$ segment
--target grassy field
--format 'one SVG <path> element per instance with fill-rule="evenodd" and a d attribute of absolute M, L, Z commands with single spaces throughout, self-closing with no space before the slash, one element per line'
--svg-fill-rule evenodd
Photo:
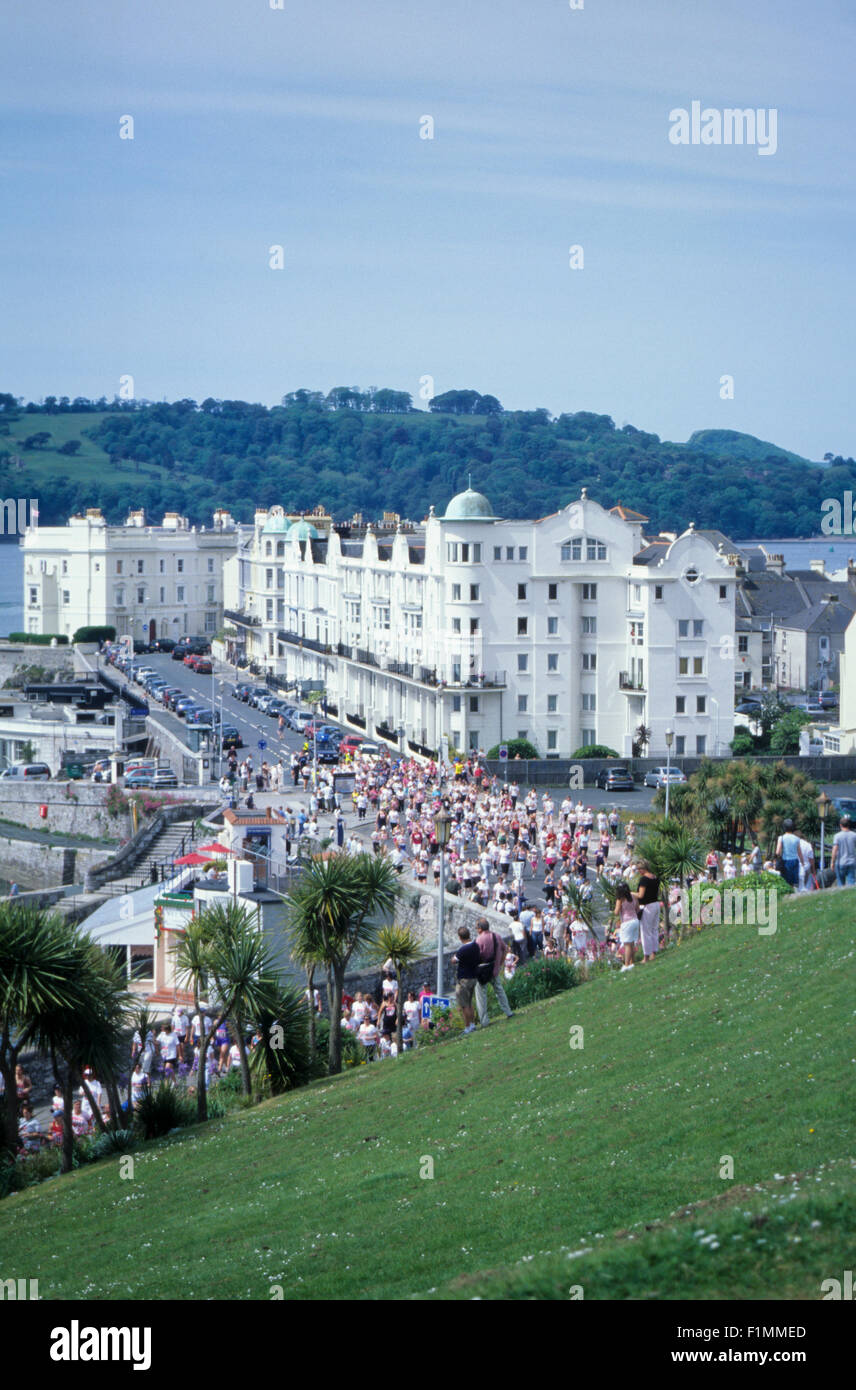
<path fill-rule="evenodd" d="M 103 480 L 106 472 L 113 481 L 126 476 L 130 480 L 153 479 L 172 480 L 172 472 L 154 464 L 145 464 L 139 469 L 132 463 L 124 462 L 123 466 L 115 466 L 106 452 L 86 437 L 83 431 L 95 428 L 105 417 L 103 412 L 79 413 L 70 412 L 53 415 L 21 415 L 19 419 L 10 422 L 10 433 L 0 437 L 0 449 L 7 450 L 21 458 L 27 471 L 39 483 L 49 484 L 53 477 L 64 476 L 78 481 Z M 52 436 L 49 447 L 24 450 L 23 443 L 26 438 L 41 431 L 48 431 Z M 81 441 L 81 448 L 75 457 L 59 454 L 60 446 L 74 439 Z"/>
<path fill-rule="evenodd" d="M 280 1287 L 285 1298 L 505 1298 L 666 1299 L 821 1298 L 820 1283 L 852 1266 L 853 1154 L 853 891 L 785 902 L 772 937 L 741 927 L 711 928 L 631 974 L 607 974 L 475 1034 L 403 1059 L 374 1065 L 139 1150 L 132 1179 L 120 1177 L 120 1160 L 106 1161 L 8 1198 L 0 1206 L 4 1275 L 38 1278 L 42 1298 L 270 1298 Z"/>

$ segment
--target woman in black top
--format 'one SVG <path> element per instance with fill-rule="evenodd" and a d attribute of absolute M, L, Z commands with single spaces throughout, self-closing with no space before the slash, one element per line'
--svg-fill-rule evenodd
<path fill-rule="evenodd" d="M 637 887 L 633 894 L 642 909 L 640 923 L 644 962 L 652 961 L 659 947 L 659 924 L 660 914 L 659 891 L 659 881 L 646 861 L 640 861 L 639 865 L 641 872 Z"/>

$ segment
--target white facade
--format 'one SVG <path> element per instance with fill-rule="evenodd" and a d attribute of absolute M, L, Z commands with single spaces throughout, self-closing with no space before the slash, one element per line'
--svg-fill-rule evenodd
<path fill-rule="evenodd" d="M 124 526 L 108 526 L 99 510 L 90 508 L 84 516 L 73 516 L 66 527 L 29 527 L 21 543 L 24 553 L 24 608 L 26 632 L 71 635 L 82 626 L 114 625 L 119 635 L 129 634 L 139 640 L 215 633 L 222 625 L 224 560 L 237 550 L 241 532 L 227 512 L 216 512 L 212 528 L 189 527 L 186 519 L 168 512 L 161 526 L 147 525 L 143 511 L 130 511 Z"/>
<path fill-rule="evenodd" d="M 423 526 L 354 530 L 288 522 L 281 508 L 256 513 L 254 532 L 225 571 L 227 621 L 238 630 L 246 654 L 264 670 L 288 679 L 321 682 L 340 720 L 375 736 L 378 727 L 404 733 L 414 745 L 439 750 L 445 737 L 458 749 L 484 749 L 520 736 L 531 740 L 542 757 L 568 757 L 584 744 L 604 744 L 627 756 L 640 723 L 652 730 L 647 754 L 665 757 L 667 727 L 675 730 L 674 756 L 725 753 L 732 734 L 735 672 L 734 565 L 693 528 L 677 538 L 650 543 L 642 536 L 643 518 L 619 508 L 608 511 L 586 497 L 542 520 L 495 520 L 486 499 L 470 490 L 453 499 L 443 519 L 430 515 Z"/>

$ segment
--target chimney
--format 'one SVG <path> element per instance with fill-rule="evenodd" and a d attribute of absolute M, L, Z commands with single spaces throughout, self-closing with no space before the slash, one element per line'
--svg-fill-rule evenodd
<path fill-rule="evenodd" d="M 781 577 L 783 576 L 785 567 L 784 558 L 782 554 L 767 554 L 765 567 L 768 572 L 773 572 Z"/>
<path fill-rule="evenodd" d="M 825 563 L 823 559 L 812 559 L 810 562 L 810 570 L 815 573 L 825 576 Z"/>

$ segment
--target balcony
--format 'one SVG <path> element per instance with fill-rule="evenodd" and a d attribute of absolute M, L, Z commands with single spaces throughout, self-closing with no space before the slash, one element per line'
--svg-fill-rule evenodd
<path fill-rule="evenodd" d="M 261 619 L 258 617 L 239 610 L 224 610 L 224 618 L 241 626 L 250 627 L 256 627 L 261 625 Z"/>
<path fill-rule="evenodd" d="M 291 631 L 280 629 L 277 633 L 278 640 L 304 649 L 328 655 L 333 653 L 334 649 L 330 644 L 326 644 Z"/>
<path fill-rule="evenodd" d="M 647 690 L 643 679 L 629 672 L 619 672 L 619 689 L 632 693 L 643 693 Z"/>

